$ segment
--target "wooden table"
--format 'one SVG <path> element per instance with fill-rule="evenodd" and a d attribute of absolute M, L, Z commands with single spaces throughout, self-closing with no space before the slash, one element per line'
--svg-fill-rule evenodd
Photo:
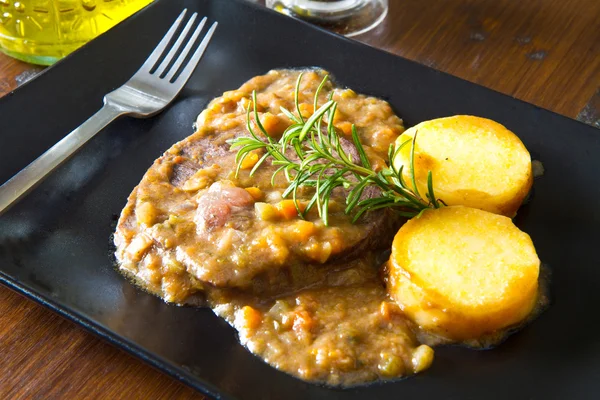
<path fill-rule="evenodd" d="M 390 0 L 390 14 L 381 26 L 358 39 L 372 45 L 570 117 L 600 127 L 600 2 L 596 0 Z M 204 398 L 200 394 L 166 376 L 41 307 L 0 286 L 0 398 L 97 398 L 118 399 Z M 41 69 L 0 55 L 0 96 L 7 93 Z"/>

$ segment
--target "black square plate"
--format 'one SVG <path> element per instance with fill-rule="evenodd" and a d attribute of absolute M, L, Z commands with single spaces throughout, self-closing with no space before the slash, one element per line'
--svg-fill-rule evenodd
<path fill-rule="evenodd" d="M 364 398 L 501 399 L 595 398 L 600 395 L 600 255 L 600 131 L 583 124 L 392 55 L 340 37 L 237 0 L 161 0 L 104 35 L 0 101 L 0 182 L 5 181 L 101 107 L 103 95 L 125 82 L 141 64 L 184 6 L 220 23 L 213 41 L 186 89 L 170 108 L 154 118 L 143 120 L 125 118 L 113 123 L 20 203 L 0 218 L 0 281 L 207 394 L 221 398 L 352 399 Z M 533 237 L 541 259 L 552 268 L 552 305 L 537 321 L 493 351 L 476 351 L 453 347 L 437 349 L 433 368 L 411 379 L 345 390 L 324 388 L 297 380 L 266 365 L 237 344 L 234 330 L 207 310 L 172 306 L 133 287 L 113 269 L 110 243 L 116 219 L 129 194 L 153 161 L 175 142 L 192 133 L 192 122 L 209 100 L 272 68 L 319 66 L 331 71 L 342 85 L 387 99 L 409 126 L 428 119 L 456 114 L 473 114 L 497 120 L 518 134 L 536 159 L 543 161 L 545 175 L 535 181 L 533 200 L 521 210 L 515 222 Z"/>

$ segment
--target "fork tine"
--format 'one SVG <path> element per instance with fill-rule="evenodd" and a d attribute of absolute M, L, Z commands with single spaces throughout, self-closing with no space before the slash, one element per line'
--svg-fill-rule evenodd
<path fill-rule="evenodd" d="M 168 80 L 169 82 L 180 68 L 188 54 L 189 54 L 190 50 L 195 43 L 202 30 L 203 29 L 207 19 L 208 18 L 204 17 L 196 29 L 175 63 L 172 67 L 169 73 L 166 77 L 167 82 Z"/>
<path fill-rule="evenodd" d="M 194 53 L 192 57 L 181 73 L 176 80 L 179 85 L 183 86 L 187 81 L 193 72 L 199 62 L 211 39 L 218 25 L 218 22 L 214 22 L 211 26 L 204 38 Z"/>
<path fill-rule="evenodd" d="M 166 72 L 169 65 L 175 57 L 175 55 L 182 45 L 184 41 L 192 27 L 198 14 L 194 12 L 185 26 L 183 30 L 179 35 L 175 43 L 171 47 L 168 53 L 163 60 L 158 68 L 155 72 L 156 75 L 160 77 L 162 75 Z"/>
<path fill-rule="evenodd" d="M 144 70 L 148 71 L 151 70 L 158 60 L 175 33 L 179 27 L 184 17 L 187 12 L 187 9 L 184 9 L 172 25 L 160 42 L 156 47 L 148 58 L 141 67 L 140 70 Z"/>

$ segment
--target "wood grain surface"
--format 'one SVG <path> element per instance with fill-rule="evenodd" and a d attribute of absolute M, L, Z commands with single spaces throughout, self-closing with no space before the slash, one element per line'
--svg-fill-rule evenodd
<path fill-rule="evenodd" d="M 357 39 L 371 45 L 416 61 L 570 117 L 600 127 L 600 0 L 390 0 L 390 13 L 381 26 Z M 88 333 L 71 323 L 5 288 L 0 287 L 0 399 L 73 399 L 78 398 L 133 399 L 203 399 L 201 395 Z M 9 92 L 42 69 L 0 55 L 0 96 Z"/>

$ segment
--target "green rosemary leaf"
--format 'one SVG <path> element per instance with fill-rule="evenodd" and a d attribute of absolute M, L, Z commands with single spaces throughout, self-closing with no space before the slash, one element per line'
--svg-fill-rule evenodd
<path fill-rule="evenodd" d="M 369 179 L 363 179 L 360 183 L 355 186 L 350 192 L 347 197 L 347 206 L 344 213 L 349 214 L 359 202 L 364 190 L 369 183 Z"/>
<path fill-rule="evenodd" d="M 273 142 L 270 136 L 262 124 L 258 115 L 257 107 L 257 102 L 256 91 L 253 91 L 252 95 L 253 105 L 253 109 L 255 120 L 255 122 L 261 131 L 268 140 L 269 142 Z"/>
<path fill-rule="evenodd" d="M 312 129 L 319 118 L 321 118 L 334 103 L 332 100 L 326 103 L 317 110 L 306 122 L 299 136 L 299 140 L 302 141 L 304 140 L 310 129 Z"/>
<path fill-rule="evenodd" d="M 313 103 L 314 113 L 307 119 L 301 114 L 299 99 L 302 74 L 298 75 L 294 95 L 294 101 L 298 117 L 282 106 L 281 111 L 292 123 L 277 141 L 271 138 L 258 117 L 256 92 L 252 93 L 252 105 L 246 109 L 246 125 L 250 136 L 228 140 L 232 150 L 236 150 L 236 177 L 245 158 L 253 151 L 265 151 L 250 171 L 251 176 L 270 158 L 275 170 L 271 178 L 271 184 L 275 186 L 275 177 L 282 172 L 289 183 L 281 196 L 285 197 L 292 196 L 298 214 L 303 218 L 315 207 L 324 223 L 329 224 L 329 207 L 335 188 L 343 188 L 346 192 L 344 213 L 353 215 L 354 222 L 367 212 L 385 208 L 394 209 L 398 215 L 409 217 L 421 215 L 424 210 L 445 205 L 444 201 L 435 197 L 432 173 L 428 172 L 426 199 L 421 197 L 416 183 L 415 156 L 416 135 L 397 146 L 391 145 L 388 150 L 388 166 L 376 172 L 372 170 L 371 163 L 357 133 L 356 127 L 352 125 L 352 140 L 360 158 L 356 163 L 342 145 L 342 141 L 333 124 L 337 106 L 333 98 L 333 91 L 328 94 L 326 103 L 318 108 L 318 97 L 328 78 L 324 77 L 315 92 Z M 401 165 L 397 168 L 394 162 L 401 149 L 411 144 L 409 166 Z M 304 187 L 313 193 L 303 211 L 300 206 L 299 195 Z M 381 191 L 378 197 L 362 199 L 365 189 L 370 186 L 378 187 Z M 403 173 L 405 167 L 410 168 L 411 188 L 405 182 Z M 293 157 L 287 153 L 290 146 L 293 150 Z M 255 126 L 263 135 L 258 136 Z M 321 129 L 326 122 L 326 130 Z M 251 115 L 255 121 L 253 125 Z"/>
<path fill-rule="evenodd" d="M 401 176 L 401 175 L 395 165 L 394 162 L 397 156 L 404 146 L 412 142 L 411 138 L 403 142 L 396 148 L 395 149 L 394 144 L 391 144 L 388 151 L 388 157 L 390 165 L 390 167 L 396 174 Z M 401 165 L 402 169 L 403 165 Z"/>
<path fill-rule="evenodd" d="M 228 143 L 230 144 L 230 148 L 233 150 L 237 148 L 245 148 L 248 146 L 260 145 L 261 147 L 265 147 L 265 144 L 261 142 L 260 143 L 255 140 L 251 138 L 238 138 L 233 140 L 229 140 Z"/>
<path fill-rule="evenodd" d="M 260 140 L 258 136 L 256 134 L 252 126 L 250 115 L 251 111 L 250 104 L 247 108 L 246 123 L 247 129 L 254 139 L 259 140 Z"/>
<path fill-rule="evenodd" d="M 335 128 L 333 124 L 334 119 L 337 108 L 337 103 L 334 102 L 333 106 L 329 109 L 328 115 L 327 134 L 328 138 L 329 138 L 334 135 L 335 135 Z M 323 142 L 321 131 L 319 131 L 319 135 L 322 143 L 322 140 Z M 331 99 L 328 101 L 332 101 Z"/>
<path fill-rule="evenodd" d="M 391 190 L 399 194 L 404 198 L 411 202 L 414 206 L 419 208 L 423 206 L 423 203 L 420 198 L 411 193 L 409 189 L 404 186 L 395 186 L 397 185 L 390 186 L 389 182 L 384 176 L 382 171 L 381 171 L 372 178 L 373 182 L 383 190 Z"/>
<path fill-rule="evenodd" d="M 315 92 L 314 99 L 314 105 L 313 112 L 317 113 L 316 112 L 318 104 L 318 97 L 320 93 L 320 92 L 327 81 L 328 79 L 328 75 L 325 75 L 321 82 L 317 88 Z"/>
<path fill-rule="evenodd" d="M 395 203 L 394 198 L 382 197 L 373 197 L 375 198 L 370 198 L 363 200 L 358 203 L 358 206 L 362 207 L 366 205 L 376 205 L 388 203 Z"/>
<path fill-rule="evenodd" d="M 426 208 L 422 209 L 416 216 L 413 217 L 416 218 L 417 218 L 417 219 L 421 217 L 424 213 L 424 212 L 428 210 L 428 208 Z"/>
<path fill-rule="evenodd" d="M 302 160 L 306 157 L 305 156 L 302 146 L 302 145 L 298 139 L 296 138 L 295 137 L 292 141 L 292 144 L 296 154 L 300 160 Z"/>
<path fill-rule="evenodd" d="M 245 152 L 241 157 L 241 158 L 240 162 L 237 164 L 236 168 L 234 177 L 235 176 L 237 178 L 243 162 L 246 157 L 248 156 L 249 152 Z"/>
<path fill-rule="evenodd" d="M 294 115 L 288 110 L 282 106 L 280 106 L 280 110 L 284 115 L 285 113 L 286 117 L 293 121 L 293 122 L 297 124 L 301 124 L 303 121 Z"/>
<path fill-rule="evenodd" d="M 312 164 L 310 163 L 312 163 L 320 159 L 321 159 L 320 155 L 316 153 L 312 153 L 304 159 L 300 165 L 300 169 L 303 169 Z"/>
<path fill-rule="evenodd" d="M 284 153 L 286 152 L 289 145 L 292 140 L 297 137 L 302 128 L 302 125 L 293 125 L 287 128 L 286 130 L 283 134 L 279 141 L 281 152 Z"/>
<path fill-rule="evenodd" d="M 371 165 L 369 160 L 361 143 L 360 142 L 356 128 L 354 124 L 352 124 L 352 137 L 356 148 L 359 154 L 360 159 L 362 164 L 365 168 L 371 168 Z"/>
<path fill-rule="evenodd" d="M 399 184 L 400 186 L 405 187 L 407 186 L 405 182 L 403 177 L 403 173 L 404 165 L 401 165 L 401 166 L 399 170 L 396 175 L 397 175 L 399 180 Z"/>
<path fill-rule="evenodd" d="M 396 153 L 397 155 L 397 151 L 395 148 L 395 144 L 390 144 L 388 148 L 388 160 L 389 160 L 391 164 L 391 168 L 394 170 L 393 160 L 394 160 Z"/>
<path fill-rule="evenodd" d="M 414 156 L 416 139 L 418 131 L 415 131 L 415 133 L 412 140 L 411 152 L 410 157 L 410 166 L 411 170 L 410 173 L 412 181 L 413 189 L 413 191 L 417 197 L 420 197 L 416 182 L 416 176 L 414 164 Z"/>
<path fill-rule="evenodd" d="M 349 165 L 353 164 L 353 162 L 350 157 L 343 148 L 340 141 L 336 140 L 334 144 L 332 144 L 335 148 L 338 156 L 343 163 L 347 165 Z"/>
<path fill-rule="evenodd" d="M 303 72 L 301 72 L 298 77 L 297 80 L 294 93 L 294 101 L 296 109 L 298 113 L 298 117 L 303 124 L 305 121 L 303 116 L 302 115 L 299 105 L 299 99 L 300 85 L 303 74 Z"/>
<path fill-rule="evenodd" d="M 282 193 L 282 197 L 285 198 L 289 196 L 289 194 L 293 192 L 298 189 L 298 187 L 302 186 L 304 181 L 310 178 L 312 174 L 308 173 L 308 171 L 306 171 L 300 170 L 296 176 L 292 181 L 292 184 Z"/>
<path fill-rule="evenodd" d="M 316 191 L 311 202 L 316 201 L 317 207 L 319 214 L 323 221 L 326 226 L 328 225 L 328 219 L 324 218 L 324 215 L 321 215 L 323 208 L 322 204 L 324 200 L 329 203 L 329 197 L 327 194 L 330 187 L 335 184 L 331 189 L 332 190 L 336 187 L 340 186 L 341 184 L 337 179 L 341 177 L 346 173 L 347 173 L 347 169 L 342 169 L 338 171 L 327 179 L 323 181 L 323 175 L 326 170 L 333 166 L 327 163 L 324 168 L 320 172 L 317 180 Z"/>
<path fill-rule="evenodd" d="M 385 203 L 387 204 L 382 204 L 375 206 L 364 207 L 360 209 L 358 213 L 353 217 L 353 223 L 356 223 L 365 212 L 369 211 L 373 211 L 386 208 L 391 208 L 402 207 L 394 203 Z M 394 210 L 396 215 L 407 218 L 412 218 L 420 215 L 427 209 L 424 209 L 418 213 L 414 212 L 410 212 L 399 210 Z"/>
<path fill-rule="evenodd" d="M 313 109 L 313 113 L 316 113 L 318 105 L 318 100 L 319 94 L 321 90 L 325 84 L 328 78 L 327 74 L 321 82 L 317 88 L 315 92 L 314 98 Z M 317 122 L 317 131 L 321 133 L 321 128 L 322 118 L 319 118 Z"/>
<path fill-rule="evenodd" d="M 235 161 L 237 165 L 236 168 L 235 177 L 239 176 L 239 171 L 244 160 L 251 152 L 252 151 L 258 149 L 263 148 L 263 146 L 256 144 L 250 144 L 240 149 L 240 151 L 236 154 Z"/>
<path fill-rule="evenodd" d="M 294 124 L 296 125 L 292 125 L 285 130 L 287 131 L 284 131 L 284 135 L 282 137 L 284 136 L 288 138 L 297 137 L 301 131 L 304 125 L 300 124 Z"/>
<path fill-rule="evenodd" d="M 324 185 L 326 188 L 327 183 L 323 184 L 321 184 L 323 175 L 325 170 L 326 169 L 322 169 L 319 174 L 317 180 L 316 191 L 313 197 L 314 198 L 316 198 L 316 204 L 319 215 L 322 219 L 326 227 L 328 222 L 327 222 L 326 218 L 323 217 L 322 210 L 321 194 L 322 188 Z"/>
<path fill-rule="evenodd" d="M 322 150 L 320 144 L 321 140 L 321 136 L 319 133 L 316 137 L 315 132 L 311 132 L 310 135 L 310 140 L 312 148 L 313 149 L 308 151 L 312 153 L 310 154 L 317 154 L 319 153 L 317 152 Z M 319 140 L 317 140 L 317 136 L 319 137 Z"/>
<path fill-rule="evenodd" d="M 296 165 L 294 164 L 288 164 L 284 170 L 284 174 L 288 182 L 293 182 L 293 179 L 291 175 L 290 171 L 294 171 L 297 170 Z"/>
<path fill-rule="evenodd" d="M 250 171 L 249 176 L 253 176 L 256 171 L 263 163 L 269 156 L 269 153 L 267 152 L 260 158 Z"/>
<path fill-rule="evenodd" d="M 433 188 L 433 183 L 432 172 L 428 171 L 427 181 L 428 191 L 427 195 L 431 203 L 436 209 L 440 207 L 437 200 L 436 199 L 435 194 Z"/>

